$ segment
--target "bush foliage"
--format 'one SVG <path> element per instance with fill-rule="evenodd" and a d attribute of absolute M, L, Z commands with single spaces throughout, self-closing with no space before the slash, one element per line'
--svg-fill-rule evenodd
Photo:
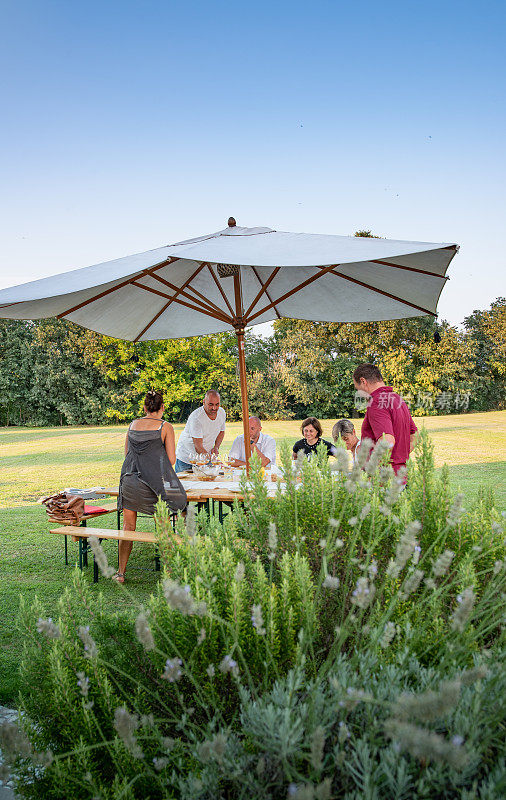
<path fill-rule="evenodd" d="M 3 746 L 15 760 L 19 793 L 28 798 L 284 798 L 498 798 L 503 797 L 506 778 L 504 739 L 505 710 L 504 643 L 505 556 L 501 517 L 490 498 L 480 495 L 474 507 L 464 510 L 462 496 L 450 498 L 445 473 L 435 476 L 430 440 L 424 435 L 405 490 L 392 473 L 383 444 L 377 444 L 368 462 L 348 470 L 345 451 L 340 451 L 333 470 L 322 457 L 292 465 L 288 452 L 282 454 L 287 491 L 274 499 L 265 496 L 258 463 L 247 482 L 244 508 L 235 507 L 220 526 L 216 518 L 190 511 L 174 532 L 162 503 L 156 515 L 164 575 L 155 595 L 133 616 L 120 606 L 125 587 L 119 586 L 117 609 L 108 608 L 78 573 L 50 620 L 38 603 L 22 609 L 20 623 L 27 639 L 23 663 L 22 730 L 3 727 Z M 96 558 L 105 574 L 109 570 L 97 541 L 93 543 Z"/>

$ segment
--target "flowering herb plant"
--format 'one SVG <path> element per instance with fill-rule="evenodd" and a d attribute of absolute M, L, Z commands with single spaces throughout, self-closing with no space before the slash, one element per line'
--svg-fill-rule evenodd
<path fill-rule="evenodd" d="M 274 500 L 266 495 L 258 462 L 244 485 L 245 508 L 236 507 L 223 522 L 191 508 L 173 533 L 165 504 L 158 504 L 156 522 L 165 574 L 145 608 L 123 609 L 121 599 L 136 600 L 118 585 L 118 609 L 112 612 L 78 573 L 50 619 L 38 605 L 23 608 L 20 620 L 26 634 L 20 728 L 3 726 L 1 745 L 18 773 L 18 792 L 27 797 L 138 798 L 324 798 L 500 797 L 505 781 L 504 722 L 504 597 L 506 582 L 502 520 L 490 499 L 480 494 L 475 505 L 466 512 L 463 497 L 450 495 L 445 472 L 435 475 L 430 441 L 423 435 L 416 464 L 410 467 L 407 487 L 392 474 L 385 446 L 362 443 L 363 460 L 350 471 L 340 450 L 333 470 L 323 456 L 292 468 L 287 451 L 282 456 L 287 489 Z M 105 576 L 111 571 L 98 542 L 92 544 L 96 560 Z"/>

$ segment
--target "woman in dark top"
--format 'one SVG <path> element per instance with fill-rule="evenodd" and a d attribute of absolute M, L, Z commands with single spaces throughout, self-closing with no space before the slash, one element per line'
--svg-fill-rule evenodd
<path fill-rule="evenodd" d="M 171 424 L 162 420 L 164 409 L 163 398 L 160 392 L 151 391 L 146 394 L 144 405 L 145 416 L 132 422 L 129 427 L 125 443 L 125 458 L 121 472 L 118 502 L 118 508 L 123 510 L 123 530 L 132 532 L 136 530 L 137 513 L 153 514 L 159 496 L 165 501 L 171 511 L 185 510 L 187 503 L 186 494 L 172 467 L 176 460 L 174 430 Z M 132 542 L 119 541 L 119 568 L 115 577 L 118 582 L 124 583 L 126 566 L 132 549 Z"/>
<path fill-rule="evenodd" d="M 295 460 L 299 451 L 303 450 L 306 456 L 309 457 L 316 453 L 318 445 L 321 443 L 325 445 L 327 449 L 327 455 L 335 455 L 336 449 L 333 444 L 322 438 L 322 429 L 320 421 L 314 417 L 309 417 L 302 422 L 301 431 L 304 438 L 296 442 L 293 447 L 293 459 Z"/>

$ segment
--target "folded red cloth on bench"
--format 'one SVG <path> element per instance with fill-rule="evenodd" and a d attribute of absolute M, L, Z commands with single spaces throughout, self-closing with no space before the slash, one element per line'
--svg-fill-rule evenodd
<path fill-rule="evenodd" d="M 111 509 L 106 509 L 101 507 L 97 507 L 85 505 L 84 508 L 84 513 L 87 514 L 106 513 Z"/>

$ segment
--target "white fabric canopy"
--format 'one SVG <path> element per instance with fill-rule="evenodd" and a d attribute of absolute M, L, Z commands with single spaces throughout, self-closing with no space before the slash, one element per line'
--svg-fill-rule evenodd
<path fill-rule="evenodd" d="M 318 321 L 351 322 L 394 319 L 435 314 L 438 300 L 446 280 L 445 273 L 458 248 L 455 244 L 414 242 L 369 238 L 282 232 L 264 228 L 243 228 L 234 225 L 222 231 L 142 253 L 34 281 L 0 291 L 0 318 L 31 319 L 58 316 L 109 336 L 134 341 L 176 338 L 219 332 L 284 317 Z M 237 281 L 224 275 L 223 265 L 237 265 L 241 297 L 238 304 Z"/>

